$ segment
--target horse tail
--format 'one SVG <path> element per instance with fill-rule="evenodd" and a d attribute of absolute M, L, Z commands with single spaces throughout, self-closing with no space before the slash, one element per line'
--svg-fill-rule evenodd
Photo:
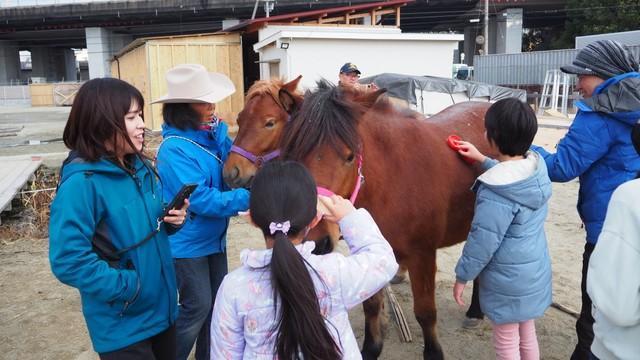
<path fill-rule="evenodd" d="M 298 252 L 292 243 L 283 232 L 278 231 L 274 234 L 275 238 L 271 262 L 271 279 L 276 307 L 276 348 L 278 358 L 283 360 L 300 359 L 326 360 L 341 359 L 341 351 L 327 328 L 321 310 L 313 281 L 303 258 Z"/>

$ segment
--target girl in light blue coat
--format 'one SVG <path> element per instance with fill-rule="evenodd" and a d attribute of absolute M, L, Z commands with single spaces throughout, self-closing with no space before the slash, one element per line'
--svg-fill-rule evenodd
<path fill-rule="evenodd" d="M 477 180 L 472 189 L 476 192 L 475 214 L 467 241 L 456 267 L 456 283 L 453 290 L 454 300 L 463 306 L 462 295 L 465 283 L 479 277 L 481 308 L 493 324 L 493 342 L 497 359 L 539 359 L 539 350 L 535 332 L 534 319 L 542 316 L 552 301 L 551 267 L 544 230 L 544 223 L 547 213 L 547 202 L 551 194 L 551 185 L 544 160 L 538 153 L 528 150 L 537 130 L 537 120 L 530 107 L 516 99 L 504 99 L 491 106 L 485 117 L 486 137 L 499 154 L 496 160 L 485 157 L 472 144 L 463 141 L 459 142 L 461 154 L 481 163 L 485 171 Z"/>

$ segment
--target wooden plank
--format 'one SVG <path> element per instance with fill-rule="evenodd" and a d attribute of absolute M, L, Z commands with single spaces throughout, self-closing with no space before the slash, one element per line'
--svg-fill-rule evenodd
<path fill-rule="evenodd" d="M 10 208 L 11 202 L 12 200 L 27 182 L 42 163 L 42 159 L 36 157 L 29 159 L 19 159 L 3 157 L 0 157 L 0 212 Z"/>
<path fill-rule="evenodd" d="M 346 23 L 347 21 L 345 16 L 341 16 L 337 17 L 325 18 L 320 19 L 320 23 L 322 24 L 329 23 L 335 23 L 339 22 L 342 23 Z"/>
<path fill-rule="evenodd" d="M 53 88 L 53 84 L 29 84 L 29 88 L 31 96 L 31 102 L 32 106 L 54 106 Z"/>
<path fill-rule="evenodd" d="M 230 130 L 236 131 L 237 123 L 237 116 L 244 106 L 244 96 L 245 92 L 244 85 L 244 81 L 242 51 L 242 47 L 238 45 L 231 45 L 229 48 L 229 60 L 230 70 L 229 75 L 236 88 L 236 92 L 231 97 L 231 113 L 225 119 L 230 126 Z"/>

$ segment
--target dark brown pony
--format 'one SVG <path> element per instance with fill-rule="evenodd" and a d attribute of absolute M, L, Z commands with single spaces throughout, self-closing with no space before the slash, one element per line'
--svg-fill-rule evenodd
<path fill-rule="evenodd" d="M 487 153 L 489 149 L 484 134 L 484 116 L 489 104 L 472 102 L 453 105 L 426 121 L 423 116 L 415 112 L 395 107 L 385 97 L 379 98 L 384 91 L 362 92 L 348 88 L 338 88 L 321 81 L 317 91 L 305 94 L 304 100 L 287 125 L 280 147 L 282 158 L 304 162 L 319 185 L 347 198 L 353 195 L 360 170 L 366 179 L 355 201 L 356 206 L 368 209 L 391 244 L 398 262 L 409 270 L 414 301 L 414 312 L 423 332 L 425 344 L 424 359 L 443 359 L 443 354 L 436 333 L 435 275 L 436 271 L 436 250 L 464 241 L 469 231 L 474 207 L 474 194 L 469 190 L 478 173 L 446 145 L 447 135 L 456 134 L 477 145 L 481 152 Z M 364 304 L 366 319 L 365 339 L 362 352 L 364 358 L 378 358 L 382 348 L 381 313 L 384 295 L 380 291 Z"/>
<path fill-rule="evenodd" d="M 393 127 L 393 131 L 382 131 L 399 137 L 399 146 L 411 146 L 408 156 L 428 156 L 431 148 L 444 153 L 444 157 L 429 159 L 431 165 L 441 162 L 454 162 L 446 167 L 454 167 L 462 172 L 464 187 L 456 190 L 461 194 L 468 190 L 475 173 L 444 145 L 444 140 L 449 133 L 455 133 L 484 145 L 484 137 L 477 135 L 483 133 L 482 119 L 487 105 L 477 104 L 464 108 L 456 107 L 428 120 L 435 124 L 425 125 L 423 116 L 413 112 L 396 110 L 385 101 L 380 100 L 380 105 L 373 105 L 380 92 L 367 95 L 355 92 L 339 93 L 333 95 L 350 97 L 353 104 L 343 106 L 356 110 L 361 115 L 372 106 L 375 111 L 384 103 L 384 113 L 374 116 L 383 118 L 380 125 Z M 286 125 L 290 122 L 290 113 L 302 104 L 302 97 L 296 90 L 300 77 L 288 83 L 277 80 L 256 82 L 249 90 L 244 108 L 238 117 L 239 131 L 234 143 L 257 157 L 265 156 L 277 149 Z M 367 358 L 377 358 L 382 350 L 383 339 L 380 313 L 383 298 L 379 294 L 364 303 L 366 322 L 363 356 Z M 237 153 L 232 153 L 225 164 L 224 177 L 228 184 L 235 187 L 245 187 L 249 185 L 257 168 L 256 163 Z M 469 210 L 473 205 L 473 197 L 470 193 L 460 198 L 460 206 L 465 210 L 465 222 L 458 225 L 463 228 L 464 237 L 460 238 L 458 229 L 449 244 L 465 240 L 471 214 Z M 407 218 L 397 224 L 412 223 L 409 228 L 436 228 L 427 221 L 429 213 L 422 214 L 414 209 L 402 214 Z M 362 208 L 363 196 L 375 186 L 375 175 L 370 175 L 371 153 L 363 153 L 366 182 L 356 204 Z M 404 234 L 396 241 L 390 237 L 397 232 L 403 233 L 398 226 L 392 230 L 380 222 L 382 231 L 394 246 L 404 244 L 406 238 L 413 238 L 408 234 Z M 425 355 L 432 348 L 438 349 L 434 353 L 441 353 L 434 331 L 435 321 L 435 308 L 434 308 L 431 330 L 433 342 L 425 335 Z M 416 146 L 410 145 L 411 137 L 421 136 L 411 129 L 424 127 L 437 129 L 429 138 L 414 140 Z M 435 245 L 440 246 L 441 240 L 434 241 L 431 230 L 425 229 L 427 236 L 416 241 L 429 245 L 429 252 L 435 256 Z M 422 198 L 426 201 L 438 189 L 431 187 L 431 183 L 425 183 L 412 190 L 411 194 L 432 194 Z M 472 317 L 482 317 L 477 298 L 477 286 L 474 286 L 474 294 L 468 315 Z M 433 305 L 433 275 L 425 277 L 431 280 L 431 290 L 426 289 L 418 293 L 430 293 Z M 434 184 L 447 181 L 439 177 L 439 170 L 430 176 L 436 177 Z M 378 188 L 395 187 L 395 179 L 387 184 L 380 184 Z M 416 316 L 422 316 L 428 324 L 429 317 L 424 311 L 416 312 Z M 384 135 L 381 140 L 381 147 L 393 140 Z M 416 311 L 426 307 L 416 301 Z M 331 251 L 330 243 L 324 250 L 320 249 L 319 253 Z M 454 123 L 448 123 L 450 117 L 460 118 Z M 376 219 L 385 214 L 372 211 Z M 438 239 L 443 238 L 442 230 L 439 226 Z M 343 195 L 349 192 L 338 192 L 338 188 L 328 187 Z M 415 200 L 405 204 L 411 208 Z M 386 197 L 387 193 L 383 191 L 379 196 Z M 402 130 L 409 133 L 402 138 Z M 425 275 L 414 275 L 418 280 Z M 408 261 L 399 261 L 404 265 L 408 265 Z M 401 176 L 412 176 L 410 172 Z M 419 281 L 412 278 L 412 283 Z M 304 115 L 293 117 L 299 119 Z M 400 124 L 402 128 L 394 129 Z M 420 197 L 412 199 L 419 201 Z"/>

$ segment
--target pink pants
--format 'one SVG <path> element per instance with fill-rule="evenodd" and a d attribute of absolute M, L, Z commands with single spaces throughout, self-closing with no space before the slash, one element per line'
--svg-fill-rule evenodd
<path fill-rule="evenodd" d="M 511 323 L 498 325 L 493 322 L 493 343 L 497 360 L 539 360 L 540 357 L 538 344 L 536 336 L 535 325 L 534 319 L 518 323 Z"/>

